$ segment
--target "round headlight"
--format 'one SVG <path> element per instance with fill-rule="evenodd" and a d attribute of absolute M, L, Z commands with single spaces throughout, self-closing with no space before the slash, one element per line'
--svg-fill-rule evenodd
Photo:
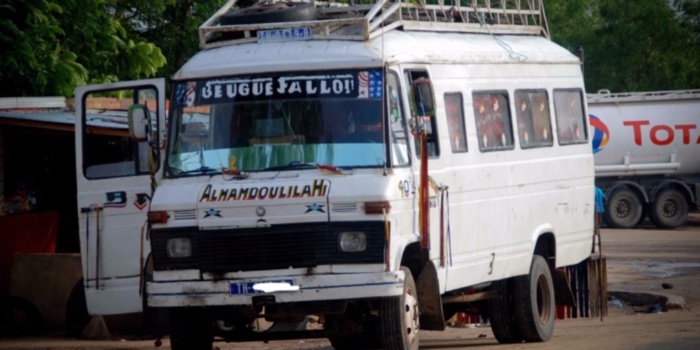
<path fill-rule="evenodd" d="M 366 238 L 366 234 L 363 232 L 342 232 L 339 236 L 340 245 L 341 251 L 346 252 L 360 252 L 365 250 L 367 245 Z"/>
<path fill-rule="evenodd" d="M 181 258 L 190 257 L 192 254 L 192 247 L 190 238 L 172 238 L 167 241 L 167 254 L 169 258 Z"/>

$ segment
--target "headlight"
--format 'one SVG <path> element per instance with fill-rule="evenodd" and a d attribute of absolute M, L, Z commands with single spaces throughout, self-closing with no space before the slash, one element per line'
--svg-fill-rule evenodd
<path fill-rule="evenodd" d="M 192 254 L 192 247 L 190 238 L 172 238 L 167 241 L 167 254 L 169 258 L 179 258 L 190 257 Z"/>
<path fill-rule="evenodd" d="M 365 251 L 367 245 L 366 236 L 365 232 L 342 232 L 339 238 L 341 251 L 346 252 L 360 252 Z"/>

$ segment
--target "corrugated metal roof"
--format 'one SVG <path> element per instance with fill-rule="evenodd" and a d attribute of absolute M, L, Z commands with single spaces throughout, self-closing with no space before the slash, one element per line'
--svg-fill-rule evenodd
<path fill-rule="evenodd" d="M 55 110 L 31 110 L 27 111 L 11 110 L 0 110 L 0 124 L 9 125 L 16 125 L 40 127 L 43 124 L 68 125 L 73 128 L 75 124 L 75 116 L 74 112 L 66 110 Z M 92 112 L 88 114 L 88 126 L 110 129 L 128 129 L 128 121 L 126 116 L 126 112 L 119 112 L 106 114 L 102 114 L 97 112 Z"/>

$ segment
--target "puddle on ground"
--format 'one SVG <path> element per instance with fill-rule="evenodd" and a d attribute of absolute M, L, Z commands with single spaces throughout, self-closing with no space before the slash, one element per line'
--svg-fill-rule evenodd
<path fill-rule="evenodd" d="M 700 262 L 667 262 L 635 260 L 622 260 L 608 259 L 608 267 L 611 268 L 617 267 L 628 268 L 638 272 L 643 275 L 653 278 L 666 278 L 676 276 L 700 273 Z"/>

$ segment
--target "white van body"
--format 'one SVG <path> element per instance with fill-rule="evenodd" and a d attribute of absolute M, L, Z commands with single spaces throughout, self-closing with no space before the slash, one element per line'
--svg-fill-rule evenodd
<path fill-rule="evenodd" d="M 154 264 L 144 291 L 148 307 L 169 309 L 177 330 L 200 340 L 215 335 L 234 340 L 256 316 L 281 323 L 316 313 L 326 320 L 326 334 L 340 348 L 350 334 L 348 310 L 361 310 L 363 317 L 380 319 L 381 328 L 357 319 L 364 334 L 385 348 L 417 348 L 417 329 L 443 329 L 451 305 L 493 298 L 513 290 L 491 282 L 528 283 L 537 266 L 550 266 L 534 277 L 548 296 L 544 323 L 553 322 L 554 283 L 560 283 L 558 268 L 579 264 L 590 256 L 594 229 L 594 169 L 586 112 L 584 87 L 579 59 L 533 29 L 493 25 L 493 31 L 473 25 L 462 33 L 435 25 L 411 31 L 408 21 L 403 30 L 392 27 L 363 41 L 324 37 L 274 42 L 244 38 L 231 44 L 217 43 L 193 56 L 174 76 L 166 149 L 160 152 L 157 185 L 150 199 L 148 233 L 141 252 Z M 315 143 L 303 127 L 311 125 L 312 106 L 326 107 L 332 102 L 345 102 L 352 109 L 350 130 L 373 130 L 379 138 L 341 143 Z M 269 114 L 253 121 L 270 121 L 272 110 L 285 116 L 281 123 L 264 124 L 293 134 L 254 127 L 257 136 L 238 148 L 222 143 L 221 137 L 230 137 L 223 115 L 259 111 Z M 434 110 L 422 115 L 411 107 L 421 104 L 411 92 L 418 90 L 419 80 L 430 86 Z M 388 301 L 396 300 L 415 312 L 398 316 L 399 330 L 385 326 Z M 502 342 L 548 340 L 552 330 L 532 336 L 525 325 L 522 331 L 502 332 Z M 487 109 L 504 120 L 493 139 L 477 120 Z M 426 132 L 427 172 L 421 170 L 420 133 Z M 537 125 L 520 122 L 520 114 L 539 108 Z M 214 332 L 192 325 L 194 320 L 218 321 Z M 258 31 L 290 26 L 286 24 L 259 24 Z M 378 2 L 368 16 L 380 5 L 418 6 L 400 2 Z M 361 125 L 364 116 L 380 124 L 376 127 Z M 176 335 L 177 346 L 208 343 L 192 343 Z M 420 183 L 428 184 L 427 197 L 421 199 Z M 428 216 L 426 230 L 421 229 L 421 214 Z M 277 144 L 278 133 L 290 139 Z M 366 115 L 354 108 L 361 105 L 367 108 Z M 572 119 L 559 118 L 572 109 Z M 116 259 L 102 265 L 120 264 Z M 140 288 L 134 285 L 130 297 Z"/>

